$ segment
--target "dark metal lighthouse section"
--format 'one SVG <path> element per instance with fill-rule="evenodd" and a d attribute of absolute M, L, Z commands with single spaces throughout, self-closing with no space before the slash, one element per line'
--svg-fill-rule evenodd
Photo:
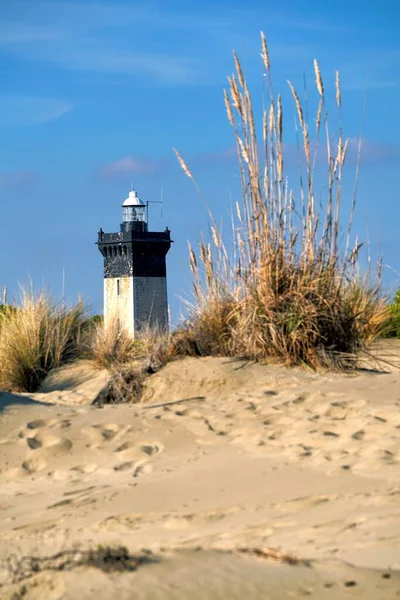
<path fill-rule="evenodd" d="M 131 191 L 123 206 L 123 220 L 118 233 L 106 233 L 99 229 L 97 245 L 104 258 L 104 314 L 106 323 L 115 318 L 123 326 L 134 335 L 144 325 L 156 326 L 165 331 L 168 327 L 168 308 L 166 282 L 166 257 L 171 245 L 170 231 L 167 227 L 163 232 L 148 232 L 147 215 L 147 206 L 141 202 L 135 192 Z"/>

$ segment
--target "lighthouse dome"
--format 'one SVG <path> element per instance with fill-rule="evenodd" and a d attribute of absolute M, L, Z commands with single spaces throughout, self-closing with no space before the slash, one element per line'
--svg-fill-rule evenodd
<path fill-rule="evenodd" d="M 145 204 L 140 200 L 136 191 L 135 190 L 131 190 L 127 199 L 123 202 L 122 206 L 124 207 L 137 206 L 145 206 Z"/>

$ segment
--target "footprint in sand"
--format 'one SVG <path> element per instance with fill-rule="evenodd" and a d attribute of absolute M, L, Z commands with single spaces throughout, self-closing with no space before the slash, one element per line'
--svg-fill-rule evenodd
<path fill-rule="evenodd" d="M 133 465 L 134 463 L 131 461 L 125 461 L 127 462 L 123 462 L 115 466 L 114 465 L 114 470 L 117 471 L 124 471 L 130 469 Z"/>
<path fill-rule="evenodd" d="M 34 450 L 42 447 L 45 448 L 51 447 L 64 444 L 68 441 L 63 439 L 52 435 L 45 432 L 46 433 L 41 432 L 33 436 L 25 439 L 29 448 Z M 70 447 L 72 446 L 72 442 L 65 444 Z"/>
<path fill-rule="evenodd" d="M 139 444 L 135 444 L 131 442 L 125 442 L 116 448 L 115 452 L 120 453 L 128 453 L 133 455 L 137 455 L 139 453 L 143 453 L 150 456 L 160 453 L 164 450 L 164 445 L 159 442 L 145 443 Z"/>
<path fill-rule="evenodd" d="M 123 444 L 118 447 L 115 451 L 116 452 L 123 452 L 133 447 L 133 444 L 129 442 L 124 442 Z"/>
<path fill-rule="evenodd" d="M 33 437 L 27 438 L 27 444 L 31 450 L 36 451 L 49 449 L 51 448 L 52 455 L 58 456 L 60 455 L 69 453 L 73 445 L 72 441 L 68 439 L 64 439 L 49 435 L 37 435 Z"/>
<path fill-rule="evenodd" d="M 152 472 L 153 468 L 147 461 L 141 461 L 143 462 L 136 463 L 133 473 L 133 477 L 135 478 L 143 474 L 148 474 Z"/>
<path fill-rule="evenodd" d="M 45 468 L 47 464 L 45 460 L 41 458 L 33 458 L 35 459 L 28 460 L 23 462 L 21 466 L 23 471 L 27 474 L 32 474 Z"/>
<path fill-rule="evenodd" d="M 158 444 L 159 443 L 155 443 L 153 444 L 148 444 L 143 445 L 140 447 L 141 451 L 150 456 L 160 453 L 163 449 L 162 445 Z"/>
<path fill-rule="evenodd" d="M 26 426 L 29 429 L 36 429 L 44 427 L 55 423 L 57 422 L 53 419 L 36 419 L 38 420 L 34 420 L 27 423 Z"/>
<path fill-rule="evenodd" d="M 93 427 L 99 430 L 104 440 L 109 441 L 107 440 L 112 440 L 117 434 L 120 431 L 121 427 L 120 425 L 112 423 L 108 424 L 94 425 Z"/>
<path fill-rule="evenodd" d="M 41 441 L 37 438 L 35 437 L 31 437 L 33 438 L 27 438 L 27 440 L 26 440 L 29 447 L 29 448 L 34 449 L 40 448 L 42 445 Z"/>
<path fill-rule="evenodd" d="M 90 447 L 97 447 L 101 445 L 105 442 L 108 442 L 114 440 L 114 438 L 119 437 L 130 430 L 130 426 L 128 427 L 112 423 L 107 424 L 98 424 L 82 428 L 81 432 L 88 437 L 91 441 Z"/>
<path fill-rule="evenodd" d="M 76 471 L 76 472 L 84 474 L 88 474 L 92 473 L 97 470 L 98 466 L 96 463 L 85 463 L 87 464 L 80 465 L 76 465 L 76 466 L 71 468 L 72 471 Z"/>
<path fill-rule="evenodd" d="M 75 490 L 64 492 L 63 496 L 72 496 L 79 495 L 83 493 L 89 492 L 96 489 L 96 486 L 92 486 L 94 485 L 83 488 L 82 488 Z"/>

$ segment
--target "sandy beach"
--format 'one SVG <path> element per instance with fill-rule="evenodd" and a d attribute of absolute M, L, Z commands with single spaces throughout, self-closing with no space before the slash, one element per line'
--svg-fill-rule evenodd
<path fill-rule="evenodd" d="M 60 369 L 47 379 L 38 394 L 0 394 L 0 597 L 6 599 L 119 598 L 123 599 L 258 598 L 347 598 L 388 599 L 400 597 L 400 371 L 363 370 L 353 375 L 326 374 L 222 358 L 188 358 L 172 362 L 148 379 L 141 403 L 99 407 L 91 404 L 107 382 L 108 375 L 84 362 Z M 101 545 L 126 546 L 131 556 L 142 557 L 135 568 L 103 569 L 80 560 L 78 553 Z M 21 565 L 27 556 L 41 559 L 39 571 L 21 573 Z M 72 554 L 72 562 L 59 569 L 61 558 Z"/>

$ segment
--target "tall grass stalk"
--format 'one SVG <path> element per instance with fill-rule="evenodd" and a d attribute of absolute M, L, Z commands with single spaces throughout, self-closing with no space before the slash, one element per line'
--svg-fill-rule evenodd
<path fill-rule="evenodd" d="M 345 367 L 355 364 L 357 352 L 368 344 L 378 335 L 387 315 L 386 304 L 379 296 L 379 282 L 374 285 L 359 276 L 359 251 L 362 244 L 349 245 L 355 198 L 350 201 L 351 206 L 346 247 L 343 251 L 340 244 L 343 172 L 349 141 L 343 137 L 341 116 L 342 102 L 339 72 L 335 84 L 336 106 L 339 114 L 337 139 L 334 144 L 329 125 L 324 85 L 318 63 L 314 61 L 315 82 L 319 98 L 314 132 L 305 118 L 306 111 L 294 86 L 288 82 L 294 104 L 299 138 L 299 165 L 305 169 L 300 174 L 301 215 L 295 211 L 296 198 L 285 174 L 283 123 L 284 118 L 281 96 L 274 93 L 266 36 L 261 33 L 261 50 L 268 102 L 263 111 L 261 133 L 257 131 L 250 92 L 238 56 L 234 54 L 235 74 L 228 78 L 229 87 L 224 94 L 226 112 L 235 137 L 242 187 L 242 199 L 237 203 L 233 230 L 235 245 L 233 259 L 229 258 L 226 243 L 213 217 L 211 220 L 212 242 L 200 242 L 198 254 L 189 246 L 190 266 L 193 276 L 196 304 L 191 318 L 184 328 L 187 337 L 197 344 L 198 353 L 240 355 L 257 359 L 271 357 L 289 364 L 306 364 L 313 367 Z M 316 201 L 315 172 L 321 138 L 326 140 L 327 180 L 325 202 Z M 187 164 L 177 152 L 179 161 L 186 175 L 195 180 Z"/>
<path fill-rule="evenodd" d="M 47 293 L 43 291 L 36 294 L 30 289 L 24 288 L 21 293 L 21 301 L 18 306 L 6 305 L 0 313 L 0 389 L 30 392 L 35 391 L 50 370 L 78 357 L 81 347 L 81 337 L 82 329 L 85 319 L 85 309 L 81 301 L 71 308 L 54 304 Z"/>

